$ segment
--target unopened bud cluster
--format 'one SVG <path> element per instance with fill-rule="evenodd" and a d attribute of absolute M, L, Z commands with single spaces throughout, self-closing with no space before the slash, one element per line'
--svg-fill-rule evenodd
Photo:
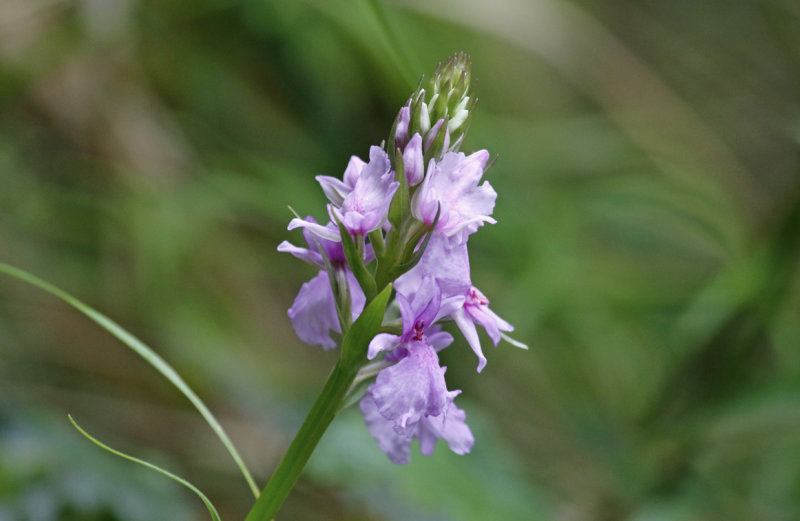
<path fill-rule="evenodd" d="M 471 62 L 468 55 L 460 52 L 438 66 L 426 89 L 421 87 L 417 89 L 397 116 L 390 141 L 394 143 L 395 150 L 401 150 L 405 161 L 405 152 L 409 146 L 421 148 L 425 162 L 432 158 L 441 159 L 445 153 L 459 150 L 471 120 L 472 111 L 477 100 L 469 96 L 471 73 Z M 415 139 L 419 142 L 417 146 Z"/>
<path fill-rule="evenodd" d="M 319 273 L 302 287 L 288 313 L 296 331 L 302 341 L 333 349 L 376 294 L 392 283 L 394 294 L 381 330 L 369 344 L 366 356 L 358 353 L 359 379 L 370 382 L 359 404 L 368 427 L 379 446 L 395 464 L 410 460 L 410 443 L 417 438 L 422 454 L 430 454 L 439 438 L 458 454 L 469 452 L 475 439 L 465 421 L 466 414 L 453 403 L 460 391 L 448 390 L 437 353 L 453 341 L 452 335 L 441 328 L 442 322 L 454 321 L 478 359 L 478 372 L 486 365 L 476 326 L 482 326 L 496 347 L 502 337 L 518 346 L 525 347 L 505 335 L 514 328 L 490 310 L 486 296 L 471 283 L 467 241 L 484 223 L 495 223 L 491 216 L 497 194 L 487 180 L 480 183 L 489 163 L 489 153 L 483 149 L 468 155 L 459 151 L 472 116 L 475 100 L 470 94 L 471 62 L 462 52 L 438 66 L 426 89 L 418 88 L 397 116 L 386 148 L 372 146 L 367 161 L 353 155 L 341 178 L 326 176 L 316 177 L 329 201 L 326 225 L 310 217 L 292 219 L 288 229 L 302 228 L 307 247 L 297 247 L 285 241 L 278 248 L 318 267 Z"/>

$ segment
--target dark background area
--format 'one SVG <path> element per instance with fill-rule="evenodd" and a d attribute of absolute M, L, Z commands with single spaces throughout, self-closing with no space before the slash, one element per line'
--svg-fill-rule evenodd
<path fill-rule="evenodd" d="M 487 347 L 488 367 L 477 376 L 474 358 L 462 338 L 440 355 L 477 439 L 472 455 L 458 457 L 440 445 L 434 455 L 397 468 L 376 447 L 354 407 L 337 418 L 278 519 L 336 520 L 787 521 L 800 519 L 800 174 L 800 4 L 792 0 L 692 1 L 445 1 L 5 0 L 0 3 L 0 260 L 30 270 L 107 314 L 164 355 L 217 413 L 262 485 L 298 427 L 337 355 L 299 342 L 285 313 L 313 269 L 275 249 L 284 238 L 299 244 L 300 233 L 285 231 L 291 211 L 323 217 L 324 196 L 313 176 L 342 174 L 348 159 L 387 138 L 393 119 L 422 76 L 455 51 L 471 53 L 477 108 L 464 151 L 486 148 L 499 158 L 486 176 L 497 191 L 496 223 L 470 239 L 473 279 L 531 350 Z M 203 505 L 180 485 L 95 448 L 69 425 L 66 414 L 112 446 L 163 465 L 195 483 L 211 497 L 226 520 L 242 519 L 252 501 L 244 481 L 208 427 L 182 396 L 136 355 L 79 313 L 28 285 L 5 276 L 0 279 L 0 521 L 204 519 Z"/>

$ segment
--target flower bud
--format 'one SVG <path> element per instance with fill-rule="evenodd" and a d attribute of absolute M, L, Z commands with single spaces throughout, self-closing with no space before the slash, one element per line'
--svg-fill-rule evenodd
<path fill-rule="evenodd" d="M 471 77 L 471 69 L 472 65 L 469 57 L 466 53 L 460 52 L 438 65 L 431 82 L 431 89 L 434 95 L 439 93 L 455 103 L 448 103 L 449 108 L 454 108 L 468 93 Z"/>
<path fill-rule="evenodd" d="M 471 61 L 466 53 L 459 53 L 439 64 L 426 89 L 419 86 L 405 107 L 401 110 L 395 123 L 394 136 L 396 148 L 404 151 L 408 144 L 409 136 L 419 133 L 422 140 L 424 153 L 423 164 L 430 159 L 441 159 L 446 153 L 458 151 L 469 125 L 475 98 L 469 96 L 469 89 L 471 78 Z M 413 184 L 410 177 L 409 184 Z"/>
<path fill-rule="evenodd" d="M 420 133 L 415 133 L 407 145 L 403 154 L 404 169 L 407 182 L 409 186 L 414 186 L 423 180 L 424 172 L 422 141 Z"/>
<path fill-rule="evenodd" d="M 404 149 L 408 141 L 409 127 L 410 119 L 411 115 L 410 110 L 410 99 L 409 103 L 402 107 L 399 112 L 395 125 L 394 138 L 395 148 Z"/>

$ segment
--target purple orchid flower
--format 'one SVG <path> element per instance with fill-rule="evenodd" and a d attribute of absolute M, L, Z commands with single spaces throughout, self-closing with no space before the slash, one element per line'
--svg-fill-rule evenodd
<path fill-rule="evenodd" d="M 447 314 L 440 314 L 440 317 L 451 316 L 459 328 L 478 359 L 478 372 L 482 371 L 487 362 L 483 353 L 475 324 L 481 324 L 496 347 L 502 337 L 517 347 L 528 347 L 504 335 L 503 332 L 513 331 L 513 326 L 493 312 L 488 306 L 489 302 L 485 295 L 472 284 L 470 277 L 470 268 L 466 242 L 453 244 L 440 232 L 435 231 L 419 263 L 408 272 L 396 280 L 395 287 L 399 293 L 406 293 L 421 285 L 421 281 L 426 277 L 435 279 L 441 289 L 443 299 L 458 299 L 460 305 Z"/>
<path fill-rule="evenodd" d="M 344 225 L 349 232 L 355 235 L 363 235 L 379 228 L 387 221 L 389 207 L 395 192 L 399 186 L 399 182 L 394 181 L 394 172 L 390 170 L 390 161 L 385 151 L 379 147 L 373 146 L 370 150 L 370 161 L 362 170 L 351 191 L 345 197 L 339 208 L 335 206 L 329 207 L 332 212 Z"/>
<path fill-rule="evenodd" d="M 365 296 L 355 278 L 349 270 L 341 242 L 331 241 L 312 231 L 316 227 L 338 233 L 338 227 L 330 222 L 323 226 L 318 224 L 313 217 L 309 216 L 303 221 L 309 225 L 301 230 L 308 248 L 297 247 L 284 240 L 278 247 L 278 251 L 285 252 L 323 269 L 318 275 L 302 286 L 293 304 L 288 313 L 298 337 L 304 342 L 312 345 L 319 344 L 326 350 L 337 346 L 331 336 L 331 331 L 341 333 L 341 326 L 338 319 L 334 297 L 323 256 L 327 257 L 332 268 L 338 272 L 345 272 L 348 287 L 351 297 L 353 320 L 361 313 L 365 304 Z M 367 245 L 365 252 L 365 261 L 371 260 L 374 256 L 371 246 Z"/>
<path fill-rule="evenodd" d="M 439 319 L 451 314 L 457 309 L 463 305 L 464 297 L 460 295 L 450 296 L 443 298 L 439 282 L 433 276 L 428 276 L 421 279 L 418 285 L 404 294 L 398 290 L 396 301 L 402 317 L 402 334 L 398 336 L 388 333 L 381 333 L 375 336 L 368 346 L 368 359 L 374 359 L 380 352 L 393 350 L 399 346 L 416 341 L 421 341 L 425 339 L 427 330 Z"/>
<path fill-rule="evenodd" d="M 416 424 L 425 416 L 436 416 L 442 414 L 449 399 L 454 397 L 461 391 L 448 391 L 444 379 L 445 368 L 440 367 L 437 352 L 425 341 L 413 341 L 398 349 L 404 356 L 397 363 L 380 371 L 374 383 L 369 386 L 368 390 L 383 417 L 393 422 L 395 431 L 408 436 L 416 428 Z"/>
<path fill-rule="evenodd" d="M 481 348 L 475 323 L 482 325 L 496 348 L 503 335 L 501 331 L 508 332 L 513 331 L 514 327 L 495 313 L 488 307 L 489 301 L 482 292 L 472 285 L 466 295 L 464 306 L 453 313 L 452 318 L 479 359 L 478 372 L 482 371 L 486 364 L 486 360 Z M 523 343 L 513 342 L 520 347 L 525 347 Z"/>
<path fill-rule="evenodd" d="M 460 243 L 466 241 L 467 236 L 475 232 L 485 222 L 493 223 L 497 222 L 490 216 L 493 210 L 497 194 L 487 181 L 478 187 L 489 155 L 485 149 L 466 156 L 462 153 L 448 152 L 438 163 L 434 160 L 430 161 L 426 175 L 411 201 L 411 211 L 415 218 L 429 225 L 433 224 L 438 208 L 442 207 L 436 229 Z"/>
<path fill-rule="evenodd" d="M 370 149 L 370 162 L 365 163 L 353 155 L 341 181 L 328 176 L 318 176 L 317 179 L 331 203 L 327 207 L 332 220 L 338 219 L 352 235 L 363 235 L 382 227 L 387 222 L 389 207 L 400 182 L 394 181 L 394 173 L 391 169 L 388 156 L 384 150 L 373 145 Z M 306 220 L 296 218 L 291 220 L 288 229 L 305 228 L 320 237 L 328 240 L 340 242 L 341 238 L 338 229 L 334 230 Z"/>
<path fill-rule="evenodd" d="M 403 321 L 403 332 L 399 336 L 386 333 L 377 335 L 371 342 L 368 349 L 368 358 L 372 359 L 383 351 L 391 351 L 389 358 L 398 362 L 380 371 L 367 392 L 371 396 L 384 419 L 392 421 L 397 432 L 407 436 L 416 429 L 416 425 L 423 417 L 441 415 L 446 405 L 459 391 L 448 391 L 444 379 L 445 368 L 440 367 L 435 345 L 443 347 L 452 342 L 452 336 L 435 329 L 430 340 L 425 333 L 439 317 L 450 313 L 464 303 L 461 298 L 449 299 L 443 303 L 440 286 L 432 277 L 427 277 L 410 300 L 398 292 L 396 297 Z"/>

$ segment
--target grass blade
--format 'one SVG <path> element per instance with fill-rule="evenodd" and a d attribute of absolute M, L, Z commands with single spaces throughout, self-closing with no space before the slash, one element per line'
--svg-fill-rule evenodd
<path fill-rule="evenodd" d="M 76 429 L 84 436 L 98 446 L 120 457 L 139 464 L 156 471 L 176 481 L 192 491 L 204 502 L 210 514 L 214 521 L 221 521 L 219 514 L 209 499 L 195 486 L 186 480 L 168 471 L 148 462 L 121 452 L 110 447 L 101 442 L 89 434 L 73 419 L 71 415 L 68 415 L 69 420 Z"/>
<path fill-rule="evenodd" d="M 84 314 L 142 357 L 177 388 L 197 409 L 212 429 L 228 451 L 243 475 L 255 497 L 259 497 L 259 489 L 241 457 L 230 439 L 220 424 L 205 404 L 172 367 L 154 351 L 111 319 L 55 286 L 19 268 L 0 262 L 0 272 L 21 280 L 39 288 L 61 299 Z"/>

